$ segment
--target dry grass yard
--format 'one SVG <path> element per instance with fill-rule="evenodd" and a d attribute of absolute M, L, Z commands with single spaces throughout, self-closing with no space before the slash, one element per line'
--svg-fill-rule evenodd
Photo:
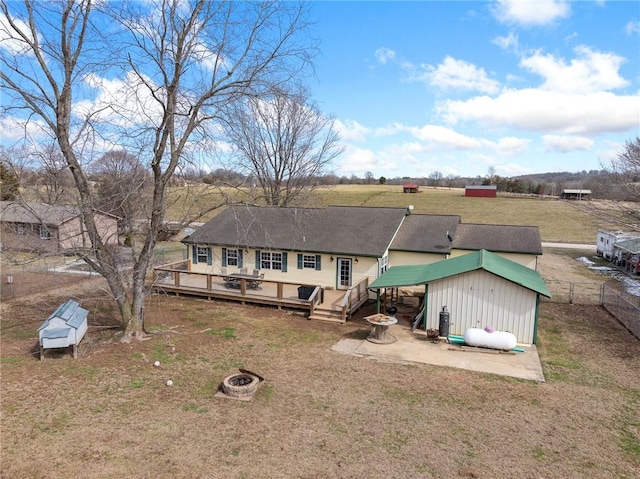
<path fill-rule="evenodd" d="M 371 328 L 361 317 L 370 313 L 371 305 L 345 326 L 311 321 L 289 311 L 178 297 L 150 296 L 146 317 L 149 339 L 128 344 L 120 343 L 115 311 L 99 278 L 44 286 L 37 274 L 1 303 L 0 341 L 1 405 L 0 477 L 9 479 L 38 478 L 295 478 L 299 479 L 518 478 L 529 479 L 636 478 L 640 469 L 640 343 L 599 306 L 542 303 L 538 350 L 547 382 L 541 383 L 430 365 L 385 362 L 337 353 L 330 348 L 343 338 L 364 339 Z M 342 203 L 387 206 L 414 204 L 418 212 L 460 214 L 465 222 L 540 224 L 545 241 L 593 242 L 603 221 L 562 201 L 503 199 L 471 208 L 466 198 L 430 190 L 418 195 L 403 195 L 378 186 L 370 191 L 346 191 Z M 60 353 L 38 362 L 37 327 L 59 304 L 72 296 L 89 310 L 89 332 L 81 344 L 79 359 Z M 546 280 L 603 281 L 574 259 L 579 252 L 549 250 L 540 260 L 539 269 Z M 222 379 L 243 367 L 266 378 L 250 402 L 214 397 Z"/>

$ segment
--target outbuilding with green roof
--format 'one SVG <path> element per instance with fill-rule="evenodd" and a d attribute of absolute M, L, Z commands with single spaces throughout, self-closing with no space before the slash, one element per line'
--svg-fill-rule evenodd
<path fill-rule="evenodd" d="M 492 327 L 498 330 L 512 332 L 520 344 L 535 344 L 538 319 L 540 296 L 552 297 L 539 272 L 486 250 L 480 250 L 465 255 L 425 265 L 412 265 L 391 267 L 368 287 L 373 290 L 424 285 L 425 289 L 424 311 L 426 320 L 422 322 L 425 329 L 438 329 L 440 313 L 445 307 L 450 314 L 449 333 L 463 336 L 465 329 Z"/>

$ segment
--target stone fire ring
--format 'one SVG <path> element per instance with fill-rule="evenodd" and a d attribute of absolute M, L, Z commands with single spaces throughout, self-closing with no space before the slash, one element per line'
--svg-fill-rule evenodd
<path fill-rule="evenodd" d="M 260 376 L 250 371 L 240 369 L 240 372 L 226 377 L 223 381 L 216 396 L 245 400 L 250 400 L 257 390 L 260 384 L 265 379 Z"/>

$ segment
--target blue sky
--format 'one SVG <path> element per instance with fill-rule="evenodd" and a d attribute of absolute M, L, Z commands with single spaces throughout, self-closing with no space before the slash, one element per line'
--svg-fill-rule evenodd
<path fill-rule="evenodd" d="M 310 35 L 320 41 L 314 76 L 309 79 L 312 97 L 324 113 L 334 116 L 345 148 L 333 167 L 338 175 L 363 177 L 368 171 L 377 177 L 427 177 L 438 170 L 443 176 L 486 176 L 490 169 L 502 177 L 542 172 L 596 170 L 611 162 L 622 150 L 625 143 L 640 134 L 640 1 L 495 0 L 489 1 L 422 1 L 405 2 L 387 1 L 308 1 L 314 26 Z M 80 117 L 91 112 L 96 119 L 145 125 L 152 116 L 154 103 L 130 71 L 120 77 L 97 73 L 84 77 L 72 110 Z M 0 119 L 0 142 L 9 145 L 19 142 L 25 130 L 36 140 L 41 132 L 37 117 L 28 124 L 13 110 Z M 20 45 L 6 36 L 5 19 L 0 16 L 0 50 L 25 62 L 34 59 L 19 55 Z M 121 144 L 101 132 L 94 150 L 96 154 Z M 215 168 L 206 144 L 202 168 Z M 216 57 L 203 46 L 203 58 Z M 224 140 L 215 146 L 225 152 Z M 7 3 L 19 11 L 18 3 Z"/>
<path fill-rule="evenodd" d="M 376 177 L 427 177 L 434 171 L 457 176 L 485 176 L 491 167 L 500 176 L 556 171 L 576 171 L 598 169 L 619 154 L 626 141 L 640 135 L 640 3 L 636 1 L 610 1 L 505 0 L 488 2 L 442 1 L 389 2 L 331 1 L 314 2 L 312 12 L 315 33 L 321 42 L 312 94 L 322 111 L 335 117 L 346 148 L 335 164 L 337 174 L 362 176 L 369 171 Z"/>

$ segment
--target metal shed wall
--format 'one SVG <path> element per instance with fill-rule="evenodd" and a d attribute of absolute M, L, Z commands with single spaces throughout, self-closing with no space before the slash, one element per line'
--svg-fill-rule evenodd
<path fill-rule="evenodd" d="M 428 329 L 438 329 L 440 312 L 445 305 L 450 313 L 450 334 L 461 335 L 470 327 L 482 328 L 490 326 L 502 331 L 508 331 L 515 335 L 520 344 L 533 344 L 536 325 L 536 312 L 537 294 L 532 291 L 483 270 L 477 270 L 429 283 L 426 316 Z"/>

